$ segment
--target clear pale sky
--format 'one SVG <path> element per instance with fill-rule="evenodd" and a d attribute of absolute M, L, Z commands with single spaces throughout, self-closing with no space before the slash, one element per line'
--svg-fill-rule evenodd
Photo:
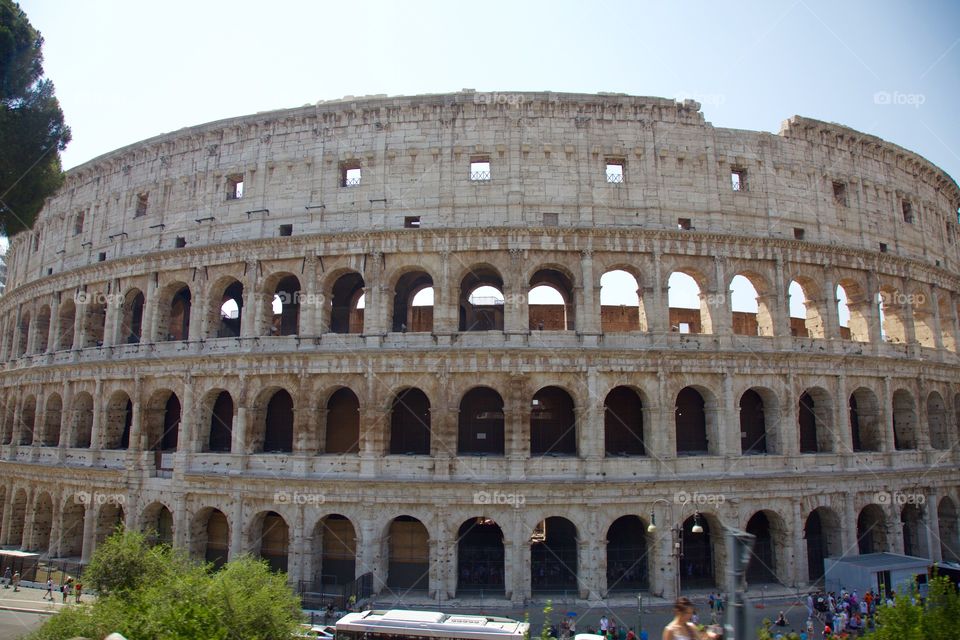
<path fill-rule="evenodd" d="M 960 126 L 956 125 L 960 96 L 960 2 L 856 2 L 803 0 L 779 2 L 540 2 L 477 0 L 462 2 L 181 1 L 23 0 L 20 4 L 45 38 L 45 70 L 54 83 L 74 138 L 63 157 L 67 169 L 118 147 L 162 133 L 214 120 L 352 95 L 450 92 L 467 87 L 483 91 L 547 90 L 581 92 L 610 91 L 702 101 L 705 118 L 717 126 L 778 132 L 781 121 L 796 114 L 844 124 L 916 151 L 960 180 Z M 888 105 L 874 99 L 879 91 L 891 97 Z"/>
<path fill-rule="evenodd" d="M 21 5 L 44 38 L 45 71 L 54 83 L 74 139 L 62 157 L 67 169 L 124 145 L 187 126 L 260 111 L 294 107 L 350 95 L 382 94 L 403 95 L 457 91 L 467 87 L 482 91 L 548 90 L 591 93 L 605 91 L 701 101 L 705 118 L 716 126 L 777 132 L 782 121 L 795 114 L 836 122 L 873 134 L 917 152 L 960 180 L 960 126 L 956 123 L 960 95 L 960 2 L 815 1 L 755 2 L 595 2 L 474 0 L 470 2 L 264 1 L 22 0 Z"/>

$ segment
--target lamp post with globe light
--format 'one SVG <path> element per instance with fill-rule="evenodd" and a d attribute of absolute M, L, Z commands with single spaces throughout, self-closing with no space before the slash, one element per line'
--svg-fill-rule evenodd
<path fill-rule="evenodd" d="M 681 577 L 680 562 L 683 556 L 683 523 L 675 521 L 673 508 L 674 504 L 660 497 L 654 501 L 654 506 L 659 503 L 666 504 L 669 508 L 669 516 L 672 523 L 670 530 L 671 534 L 672 548 L 671 555 L 674 559 L 675 598 L 681 595 Z M 694 523 L 690 530 L 692 534 L 702 534 L 704 530 L 700 520 L 699 511 L 694 511 Z M 651 508 L 650 517 L 650 523 L 647 528 L 647 533 L 656 533 L 657 529 L 655 512 Z M 681 516 L 683 515 L 681 506 Z"/>

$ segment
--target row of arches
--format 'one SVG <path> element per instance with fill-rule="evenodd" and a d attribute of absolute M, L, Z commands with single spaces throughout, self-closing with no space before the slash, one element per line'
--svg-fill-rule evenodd
<path fill-rule="evenodd" d="M 387 433 L 384 453 L 422 455 L 436 453 L 437 446 L 450 447 L 459 456 L 504 455 L 511 446 L 510 429 L 521 429 L 531 456 L 577 456 L 587 415 L 564 386 L 542 386 L 523 407 L 508 406 L 500 392 L 486 385 L 467 389 L 457 404 L 455 441 L 445 434 L 438 446 L 436 410 L 427 394 L 417 386 L 396 390 L 382 412 L 367 410 L 351 387 L 338 387 L 319 405 L 295 402 L 293 393 L 281 385 L 267 384 L 243 407 L 229 390 L 217 387 L 201 394 L 198 413 L 187 416 L 193 451 L 221 453 L 263 453 L 356 454 L 361 449 L 361 432 Z M 783 407 L 781 398 L 770 388 L 757 386 L 744 390 L 736 401 L 740 455 L 932 449 L 947 450 L 960 438 L 960 394 L 955 395 L 952 412 L 939 391 L 930 391 L 924 401 L 925 426 L 912 392 L 900 387 L 892 391 L 890 406 L 884 410 L 874 390 L 859 386 L 848 396 L 844 413 L 849 427 L 849 440 L 840 440 L 843 425 L 836 425 L 838 411 L 831 393 L 822 387 L 807 387 L 791 407 Z M 180 446 L 185 410 L 179 394 L 163 387 L 145 399 L 139 426 L 134 424 L 134 399 L 121 388 L 106 394 L 99 412 L 91 392 L 72 393 L 67 407 L 61 394 L 8 396 L 5 408 L 0 404 L 0 444 L 176 451 Z M 639 387 L 620 385 L 607 392 L 596 416 L 603 424 L 603 454 L 609 457 L 650 455 L 652 450 L 669 455 L 662 442 L 651 447 L 656 419 L 667 420 Z M 673 453 L 677 455 L 717 455 L 737 450 L 730 442 L 723 451 L 719 445 L 724 417 L 720 399 L 708 386 L 692 385 L 680 389 L 673 403 Z M 241 411 L 245 428 L 238 428 Z"/>
<path fill-rule="evenodd" d="M 615 517 L 592 547 L 575 521 L 560 515 L 546 516 L 525 530 L 505 529 L 495 519 L 481 513 L 453 525 L 453 538 L 442 541 L 415 515 L 400 515 L 361 530 L 348 515 L 332 512 L 307 525 L 306 536 L 295 535 L 289 517 L 279 510 L 262 509 L 247 518 L 240 533 L 225 511 L 211 505 L 196 510 L 183 521 L 187 531 L 177 535 L 175 513 L 163 502 L 150 503 L 134 521 L 119 503 L 91 504 L 71 497 L 58 503 L 49 492 L 41 490 L 29 501 L 26 489 L 15 491 L 6 510 L 7 487 L 0 487 L 0 508 L 4 508 L 4 528 L 0 536 L 6 545 L 64 558 L 80 556 L 87 538 L 95 549 L 119 524 L 133 525 L 149 533 L 155 543 L 184 544 L 193 556 L 219 566 L 234 553 L 250 552 L 266 560 L 274 570 L 289 572 L 311 582 L 313 590 L 351 583 L 379 555 L 382 586 L 390 591 L 431 590 L 431 564 L 441 560 L 430 548 L 438 542 L 449 543 L 457 593 L 503 593 L 508 587 L 511 546 L 519 542 L 529 555 L 523 562 L 532 594 L 577 591 L 582 579 L 581 562 L 594 562 L 604 575 L 606 593 L 650 590 L 650 577 L 676 558 L 682 589 L 714 588 L 722 581 L 725 556 L 721 515 L 708 511 L 691 513 L 676 527 L 652 527 L 653 519 L 631 514 Z M 748 584 L 814 582 L 823 577 L 823 559 L 846 554 L 841 516 L 829 506 L 818 506 L 795 524 L 772 509 L 757 510 L 741 525 L 757 539 L 746 572 Z M 910 504 L 886 510 L 876 503 L 865 504 L 856 515 L 856 530 L 848 532 L 858 554 L 898 551 L 894 527 L 899 527 L 903 554 L 956 561 L 960 558 L 960 532 L 957 504 L 947 495 L 934 505 Z M 806 567 L 788 567 L 797 538 L 791 527 L 801 527 Z M 672 560 L 656 550 L 664 544 L 679 545 L 680 553 Z M 293 567 L 291 562 L 306 563 L 306 567 Z"/>
<path fill-rule="evenodd" d="M 641 271 L 630 265 L 619 265 L 599 277 L 598 313 L 582 309 L 590 317 L 578 325 L 577 277 L 568 268 L 554 264 L 534 270 L 523 283 L 520 297 L 495 266 L 484 263 L 469 266 L 449 302 L 428 271 L 412 268 L 399 271 L 376 306 L 385 306 L 385 332 L 436 332 L 434 304 L 456 307 L 455 328 L 459 331 L 502 331 L 511 305 L 526 313 L 525 330 L 580 331 L 594 326 L 602 332 L 667 330 L 696 334 L 729 333 L 756 336 L 788 335 L 815 338 L 841 338 L 864 342 L 881 340 L 957 350 L 958 312 L 950 294 L 932 295 L 924 287 L 907 293 L 892 285 L 881 284 L 875 292 L 853 277 L 842 278 L 829 292 L 815 277 L 798 276 L 789 282 L 787 291 L 778 293 L 765 275 L 751 269 L 735 274 L 724 291 L 713 288 L 712 279 L 697 269 L 681 267 L 669 274 L 663 292 L 657 287 L 643 288 Z M 54 318 L 50 304 L 29 305 L 7 320 L 5 356 L 11 357 L 98 345 L 231 337 L 364 333 L 367 283 L 360 272 L 342 270 L 328 278 L 319 292 L 307 291 L 301 275 L 283 271 L 266 276 L 252 294 L 242 278 L 224 276 L 203 287 L 200 309 L 194 311 L 196 293 L 189 283 L 175 279 L 148 297 L 139 287 L 130 287 L 120 293 L 82 292 L 59 300 Z M 304 329 L 303 309 L 309 307 L 319 320 Z M 657 309 L 665 305 L 666 318 L 659 320 Z"/>

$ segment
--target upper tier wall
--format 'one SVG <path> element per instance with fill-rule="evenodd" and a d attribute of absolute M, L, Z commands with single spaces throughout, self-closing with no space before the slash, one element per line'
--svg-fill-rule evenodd
<path fill-rule="evenodd" d="M 785 122 L 780 134 L 717 128 L 705 122 L 697 102 L 625 96 L 539 93 L 496 94 L 463 92 L 457 94 L 344 100 L 220 121 L 166 134 L 114 151 L 70 171 L 65 185 L 40 214 L 33 231 L 14 237 L 8 259 L 8 290 L 35 279 L 104 260 L 174 248 L 282 235 L 402 228 L 407 217 L 419 216 L 421 228 L 550 225 L 676 229 L 681 218 L 697 231 L 806 240 L 879 252 L 882 242 L 890 253 L 953 269 L 960 263 L 960 189 L 943 171 L 908 150 L 840 126 L 797 117 Z M 470 162 L 481 157 L 489 159 L 491 180 L 470 180 Z M 359 185 L 343 186 L 343 170 L 356 165 L 362 170 Z M 608 182 L 607 163 L 623 163 L 623 182 Z M 243 178 L 243 197 L 231 198 L 231 179 Z M 731 171 L 741 171 L 746 189 L 732 189 Z"/>

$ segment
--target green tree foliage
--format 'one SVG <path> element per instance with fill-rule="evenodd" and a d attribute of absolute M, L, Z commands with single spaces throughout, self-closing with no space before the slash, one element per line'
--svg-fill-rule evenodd
<path fill-rule="evenodd" d="M 65 608 L 31 636 L 31 640 L 65 640 L 76 637 L 101 638 L 115 631 L 131 639 L 195 640 L 286 640 L 293 637 L 302 616 L 299 599 L 289 588 L 284 575 L 271 572 L 266 563 L 246 556 L 230 561 L 219 572 L 213 572 L 211 566 L 193 562 L 164 544 L 152 548 L 143 534 L 119 530 L 95 551 L 84 577 L 88 586 L 98 585 L 103 590 L 95 603 Z"/>
<path fill-rule="evenodd" d="M 31 227 L 45 200 L 59 188 L 63 181 L 59 154 L 71 139 L 70 129 L 65 125 L 63 113 L 55 96 L 53 83 L 43 77 L 42 36 L 32 27 L 23 11 L 11 0 L 0 0 L 0 151 L 0 231 L 8 236 Z"/>
<path fill-rule="evenodd" d="M 960 595 L 951 581 L 943 576 L 935 576 L 930 581 L 926 600 L 922 604 L 916 593 L 898 594 L 894 605 L 878 607 L 876 618 L 876 629 L 866 636 L 870 640 L 955 640 L 960 637 Z"/>

